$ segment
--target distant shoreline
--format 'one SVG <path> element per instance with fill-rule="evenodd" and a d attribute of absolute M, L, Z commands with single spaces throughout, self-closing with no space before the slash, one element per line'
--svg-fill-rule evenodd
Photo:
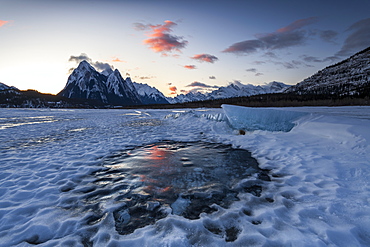
<path fill-rule="evenodd" d="M 192 102 L 172 104 L 143 105 L 137 106 L 116 107 L 119 109 L 167 109 L 194 108 L 220 108 L 222 104 L 227 104 L 251 107 L 291 107 L 314 106 L 366 106 L 370 105 L 370 98 L 368 97 L 361 98 L 357 97 L 335 97 L 329 98 L 329 96 L 323 95 L 297 95 L 275 94 L 264 94 L 262 95 L 257 95 L 246 97 L 241 97 L 221 99 L 213 100 Z"/>
<path fill-rule="evenodd" d="M 362 94 L 354 95 L 322 94 L 304 94 L 300 95 L 292 93 L 282 93 L 264 94 L 249 96 L 200 101 L 171 104 L 157 104 L 139 105 L 123 106 L 107 105 L 97 100 L 73 98 L 67 98 L 56 95 L 49 94 L 45 94 L 32 90 L 23 91 L 5 90 L 0 95 L 0 108 L 74 108 L 89 109 L 93 108 L 104 109 L 168 109 L 191 108 L 220 108 L 222 104 L 227 104 L 252 107 L 291 107 L 314 106 L 355 106 L 370 105 L 370 98 L 368 90 L 364 90 Z"/>

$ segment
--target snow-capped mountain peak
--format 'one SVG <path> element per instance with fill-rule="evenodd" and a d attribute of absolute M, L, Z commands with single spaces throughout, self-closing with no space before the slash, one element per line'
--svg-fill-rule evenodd
<path fill-rule="evenodd" d="M 111 72 L 106 81 L 106 83 L 107 89 L 109 93 L 113 93 L 117 95 L 122 96 L 122 93 L 120 89 L 122 88 L 123 80 L 118 70 L 116 69 L 112 74 Z"/>
<path fill-rule="evenodd" d="M 5 84 L 0 82 L 0 91 L 5 90 L 17 90 L 18 92 L 19 89 L 13 86 L 9 86 Z"/>
<path fill-rule="evenodd" d="M 95 71 L 95 70 L 86 60 L 82 60 L 84 61 L 81 61 L 77 68 L 78 71 Z"/>
<path fill-rule="evenodd" d="M 116 105 L 139 105 L 148 102 L 147 104 L 163 103 L 168 103 L 163 95 L 159 91 L 155 94 L 147 94 L 143 96 L 139 95 L 138 91 L 134 85 L 130 78 L 123 79 L 120 72 L 118 70 L 106 69 L 100 73 L 93 68 L 87 61 L 82 61 L 69 77 L 66 86 L 58 95 L 59 95 L 69 98 L 93 99 L 98 100 L 104 103 Z"/>
<path fill-rule="evenodd" d="M 104 70 L 100 73 L 103 75 L 108 77 L 108 76 L 114 72 L 111 68 L 108 68 Z"/>
<path fill-rule="evenodd" d="M 196 101 L 200 101 L 217 99 L 237 97 L 256 95 L 261 94 L 274 93 L 278 93 L 283 92 L 286 88 L 291 87 L 283 83 L 274 81 L 263 85 L 242 84 L 240 81 L 234 81 L 227 86 L 219 88 L 209 93 L 203 94 L 199 92 L 195 93 L 194 92 L 190 92 L 186 94 L 181 94 L 173 98 L 168 98 L 168 101 L 172 103 L 180 103 Z"/>
<path fill-rule="evenodd" d="M 152 87 L 147 84 L 138 83 L 134 82 L 133 85 L 140 96 L 143 103 L 144 104 L 168 104 L 169 102 L 165 96 L 157 89 L 154 87 Z M 126 80 L 129 79 L 128 77 Z"/>

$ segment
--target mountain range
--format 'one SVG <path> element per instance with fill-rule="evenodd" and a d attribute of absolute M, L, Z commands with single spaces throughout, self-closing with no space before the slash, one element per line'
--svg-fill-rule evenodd
<path fill-rule="evenodd" d="M 248 96 L 263 94 L 276 93 L 281 93 L 291 86 L 283 83 L 274 81 L 264 85 L 257 85 L 248 84 L 246 85 L 236 81 L 225 87 L 221 87 L 209 93 L 203 94 L 199 92 L 194 93 L 190 92 L 186 94 L 181 94 L 173 98 L 168 98 L 169 103 L 181 103 L 197 101 L 211 100 L 228 98 Z"/>
<path fill-rule="evenodd" d="M 117 105 L 136 105 L 180 103 L 237 97 L 261 94 L 282 92 L 290 86 L 280 82 L 273 82 L 260 86 L 255 86 L 250 84 L 246 85 L 239 82 L 235 82 L 225 87 L 221 87 L 211 93 L 203 94 L 199 92 L 190 92 L 186 94 L 181 94 L 173 98 L 166 97 L 157 89 L 146 84 L 132 82 L 130 78 L 123 79 L 119 71 L 110 69 L 105 70 L 100 73 L 93 68 L 87 61 L 82 61 L 69 77 L 65 87 L 58 95 L 68 98 L 77 98 L 98 100 L 106 104 Z"/>
<path fill-rule="evenodd" d="M 190 92 L 186 94 L 181 94 L 173 98 L 165 97 L 159 90 L 146 84 L 132 82 L 130 78 L 123 79 L 118 70 L 107 69 L 101 72 L 96 71 L 87 61 L 82 61 L 69 77 L 65 86 L 57 96 L 38 93 L 34 90 L 22 91 L 4 84 L 0 82 L 0 107 L 98 107 L 125 106 L 184 103 L 188 102 L 216 100 L 257 95 L 266 95 L 279 93 L 283 95 L 300 95 L 306 97 L 303 99 L 317 99 L 349 97 L 369 98 L 370 94 L 370 47 L 338 63 L 324 68 L 296 85 L 290 86 L 283 83 L 274 81 L 263 85 L 256 86 L 250 84 L 246 85 L 236 81 L 227 86 L 219 88 L 209 93 L 203 94 L 199 92 Z M 313 95 L 321 95 L 318 98 Z"/>

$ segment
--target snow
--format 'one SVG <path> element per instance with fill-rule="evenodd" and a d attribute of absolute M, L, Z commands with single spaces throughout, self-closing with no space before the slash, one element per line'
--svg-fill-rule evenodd
<path fill-rule="evenodd" d="M 16 90 L 20 90 L 15 87 L 13 86 L 8 86 L 5 84 L 0 82 L 0 91 L 5 90 L 9 90 L 11 89 Z"/>
<path fill-rule="evenodd" d="M 235 81 L 224 87 L 220 87 L 217 89 L 211 92 L 203 94 L 204 93 L 191 91 L 186 94 L 181 94 L 173 98 L 169 97 L 167 99 L 171 104 L 188 102 L 197 101 L 211 100 L 216 99 L 237 97 L 248 96 L 260 94 L 275 93 L 280 93 L 291 86 L 285 84 L 281 82 L 272 81 L 272 82 L 261 85 L 243 84 L 239 81 Z"/>
<path fill-rule="evenodd" d="M 106 82 L 104 83 L 106 84 L 108 93 L 111 93 L 116 95 L 120 97 L 124 97 L 123 96 L 122 92 L 126 92 L 128 90 L 124 90 L 127 89 L 122 87 L 125 85 L 122 77 L 120 74 L 120 72 L 116 69 L 114 72 L 109 75 Z"/>
<path fill-rule="evenodd" d="M 112 68 L 108 68 L 104 69 L 101 73 L 103 75 L 107 77 L 110 77 L 108 76 L 114 72 L 112 69 Z"/>
<path fill-rule="evenodd" d="M 370 49 L 366 47 L 366 49 L 336 64 L 327 67 L 311 76 L 294 86 L 287 89 L 286 92 L 294 92 L 302 94 L 308 94 L 312 93 L 317 94 L 330 92 L 353 95 L 361 92 L 360 86 L 365 86 L 369 83 L 370 63 Z"/>
<path fill-rule="evenodd" d="M 275 113 L 294 112 L 307 114 L 294 120 L 295 126 L 289 131 L 269 131 L 265 128 L 247 131 L 246 135 L 241 135 L 225 121 L 224 109 L 140 110 L 102 110 L 0 109 L 0 158 L 2 165 L 0 176 L 0 246 L 84 246 L 88 245 L 99 246 L 370 246 L 370 107 L 301 107 L 295 108 L 273 109 Z M 167 210 L 173 213 L 151 225 L 138 229 L 129 235 L 119 235 L 115 229 L 113 212 L 122 205 L 108 196 L 96 204 L 86 205 L 86 198 L 83 189 L 88 188 L 94 189 L 91 174 L 102 171 L 101 160 L 120 151 L 156 142 L 161 140 L 192 141 L 231 144 L 235 147 L 249 150 L 262 168 L 269 170 L 270 182 L 264 183 L 260 198 L 250 193 L 238 192 L 238 199 L 228 208 L 217 207 L 218 211 L 208 214 L 202 213 L 199 219 L 189 220 L 179 215 L 189 202 L 180 196 Z M 94 220 L 92 210 L 101 211 L 101 218 Z M 265 117 L 271 109 L 258 108 Z M 149 205 L 152 211 L 158 205 L 154 202 Z M 122 220 L 127 220 L 130 216 L 122 214 Z M 140 183 L 138 179 L 131 181 L 133 185 Z M 240 183 L 251 183 L 249 179 Z"/>
<path fill-rule="evenodd" d="M 118 69 L 114 71 L 110 68 L 107 68 L 100 73 L 93 68 L 87 61 L 82 61 L 77 68 L 73 70 L 72 74 L 68 78 L 66 86 L 59 94 L 59 95 L 70 98 L 74 98 L 93 99 L 102 101 L 103 103 L 107 103 L 115 105 L 134 105 L 143 104 L 164 103 L 168 103 L 165 96 L 155 88 L 153 88 L 146 84 L 139 84 L 131 81 L 131 77 L 127 77 L 124 81 Z M 1 83 L 0 85 L 0 91 L 1 89 Z"/>
<path fill-rule="evenodd" d="M 150 97 L 152 100 L 157 101 L 162 101 L 166 102 L 167 100 L 167 99 L 159 90 L 154 87 L 152 87 L 147 84 L 132 82 L 132 84 L 135 88 L 138 93 L 142 98 L 146 97 Z M 126 78 L 126 82 L 128 79 L 130 78 Z"/>

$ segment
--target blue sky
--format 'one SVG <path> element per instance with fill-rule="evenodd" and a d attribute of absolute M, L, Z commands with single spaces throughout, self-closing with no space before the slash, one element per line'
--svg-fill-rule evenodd
<path fill-rule="evenodd" d="M 165 1 L 147 0 L 66 0 L 62 1 L 46 0 L 0 0 L 0 82 L 23 89 L 34 89 L 46 93 L 58 93 L 65 85 L 71 69 L 77 67 L 79 61 L 86 59 L 99 70 L 111 66 L 118 69 L 123 77 L 130 76 L 134 81 L 154 86 L 167 95 L 174 95 L 191 90 L 210 90 L 217 86 L 225 86 L 234 81 L 259 85 L 273 81 L 279 81 L 289 84 L 295 84 L 323 68 L 339 61 L 365 48 L 370 46 L 370 1 L 364 0 L 335 1 L 329 0 L 294 1 L 286 0 L 235 1 L 231 0 Z"/>

